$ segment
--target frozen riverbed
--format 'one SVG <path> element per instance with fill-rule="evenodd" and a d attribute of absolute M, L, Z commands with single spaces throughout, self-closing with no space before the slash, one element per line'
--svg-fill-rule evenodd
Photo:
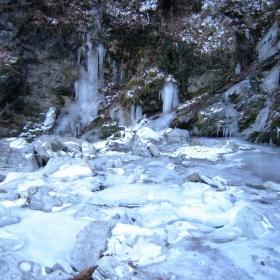
<path fill-rule="evenodd" d="M 1 199 L 2 210 L 0 220 L 17 217 L 17 222 L 0 227 L 0 279 L 48 279 L 69 279 L 77 271 L 94 264 L 84 258 L 90 259 L 92 253 L 88 248 L 92 248 L 90 235 L 93 231 L 99 244 L 106 243 L 103 249 L 97 252 L 97 263 L 99 267 L 94 274 L 95 279 L 191 279 L 249 279 L 264 280 L 279 279 L 280 271 L 280 247 L 279 243 L 280 223 L 279 205 L 280 191 L 280 171 L 279 149 L 271 146 L 257 145 L 237 139 L 216 139 L 196 138 L 185 144 L 158 144 L 161 155 L 157 157 L 138 157 L 129 152 L 112 151 L 106 142 L 96 143 L 97 153 L 96 157 L 85 162 L 72 160 L 71 163 L 64 163 L 46 175 L 46 167 L 31 173 L 12 173 L 0 185 L 2 192 L 7 186 L 15 185 L 19 195 L 18 199 L 12 200 Z M 99 222 L 105 228 L 103 234 L 95 232 Z M 38 206 L 38 195 L 40 191 L 40 199 L 46 204 Z M 109 235 L 105 233 L 108 221 Z M 5 274 L 12 269 L 13 273 Z M 57 270 L 62 272 L 59 277 Z M 109 275 L 103 273 L 105 269 Z"/>

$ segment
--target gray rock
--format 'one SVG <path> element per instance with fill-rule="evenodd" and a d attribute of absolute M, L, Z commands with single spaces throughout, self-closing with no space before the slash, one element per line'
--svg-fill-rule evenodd
<path fill-rule="evenodd" d="M 36 154 L 36 158 L 38 162 L 39 165 L 42 166 L 46 165 L 46 164 L 50 158 L 57 157 L 57 152 L 62 150 L 62 148 L 61 144 L 55 136 L 43 135 L 39 137 L 32 143 Z"/>
<path fill-rule="evenodd" d="M 95 266 L 100 256 L 101 251 L 105 250 L 107 245 L 107 240 L 111 235 L 111 231 L 113 227 L 113 223 L 109 221 L 93 221 L 80 231 L 77 236 L 77 242 L 71 254 L 72 261 L 71 264 L 74 269 L 78 271 L 82 271 L 84 269 L 88 267 Z"/>
<path fill-rule="evenodd" d="M 165 138 L 168 144 L 169 143 L 173 143 L 186 144 L 189 139 L 189 133 L 187 130 L 179 129 L 167 129 L 164 133 Z"/>
<path fill-rule="evenodd" d="M 147 148 L 148 148 L 149 151 L 153 157 L 160 157 L 161 155 L 161 154 L 158 148 L 155 144 L 148 144 Z"/>
<path fill-rule="evenodd" d="M 132 139 L 130 148 L 133 154 L 137 156 L 146 157 L 150 157 L 152 156 L 151 152 L 147 149 L 149 145 L 154 144 L 155 146 L 163 143 L 163 137 L 158 133 L 147 127 L 143 127 L 145 128 L 142 128 L 137 131 Z"/>
<path fill-rule="evenodd" d="M 5 138 L 0 140 L 0 155 L 1 153 L 0 162 L 0 176 L 6 176 L 10 172 L 31 172 L 37 169 L 38 165 L 36 161 L 34 153 L 33 146 L 28 143 L 25 139 L 21 138 Z"/>
<path fill-rule="evenodd" d="M 97 268 L 92 275 L 92 279 L 95 280 L 104 280 L 108 279 L 113 280 L 131 280 L 132 278 L 132 274 L 131 276 L 130 270 L 133 270 L 127 264 L 123 263 L 116 258 L 111 256 L 104 256 L 104 257 L 100 259 L 97 263 L 98 267 Z"/>
<path fill-rule="evenodd" d="M 216 71 L 209 71 L 200 76 L 193 76 L 188 79 L 189 86 L 188 87 L 188 92 L 193 93 L 201 92 L 205 89 L 206 90 L 209 86 L 213 84 L 213 82 L 219 79 L 219 76 L 218 76 Z"/>
<path fill-rule="evenodd" d="M 191 174 L 185 179 L 185 182 L 197 182 L 204 183 L 208 185 L 209 185 L 214 188 L 218 188 L 222 187 L 222 185 L 219 181 L 215 180 L 212 179 L 204 175 L 201 175 L 196 172 L 195 172 Z"/>
<path fill-rule="evenodd" d="M 205 183 L 209 185 L 214 188 L 218 188 L 222 187 L 222 184 L 216 181 L 215 181 L 208 177 L 204 175 L 200 175 L 200 176 L 202 183 Z"/>
<path fill-rule="evenodd" d="M 17 223 L 21 220 L 20 219 L 18 215 L 15 215 L 10 212 L 10 210 L 1 204 L 0 205 L 0 227 L 1 227 Z"/>
<path fill-rule="evenodd" d="M 63 206 L 64 202 L 66 204 L 75 204 L 77 201 L 75 197 L 64 193 L 62 193 L 48 186 L 41 186 L 39 187 L 32 187 L 28 189 L 28 194 L 27 201 L 29 204 L 31 209 L 34 210 L 41 210 L 45 212 L 49 212 L 52 211 L 53 207 L 59 207 Z"/>
<path fill-rule="evenodd" d="M 54 264 L 51 270 L 54 271 L 59 270 L 57 271 L 61 271 L 68 274 L 68 275 L 72 275 L 75 274 L 75 273 L 69 264 L 65 261 L 61 259 L 59 261 Z"/>
<path fill-rule="evenodd" d="M 72 137 L 63 137 L 51 135 L 42 135 L 36 139 L 33 143 L 34 149 L 36 153 L 36 158 L 40 166 L 44 166 L 52 158 L 60 157 L 87 158 L 91 158 L 95 156 L 96 152 L 95 146 L 89 143 L 90 142 L 85 141 Z"/>
<path fill-rule="evenodd" d="M 188 176 L 187 177 L 185 180 L 185 182 L 202 182 L 202 181 L 199 174 L 196 172 L 193 173 Z"/>

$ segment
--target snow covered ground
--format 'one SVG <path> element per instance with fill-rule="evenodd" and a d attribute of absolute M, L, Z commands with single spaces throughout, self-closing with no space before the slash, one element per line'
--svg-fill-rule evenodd
<path fill-rule="evenodd" d="M 280 192 L 280 150 L 271 146 L 257 145 L 233 138 L 215 139 L 198 138 L 189 140 L 186 144 L 167 144 L 157 145 L 162 156 L 145 158 L 128 153 L 109 150 L 107 141 L 96 143 L 97 156 L 86 164 L 79 161 L 61 165 L 55 172 L 46 174 L 45 167 L 31 173 L 11 173 L 0 186 L 13 181 L 21 197 L 13 201 L 4 200 L 0 201 L 0 221 L 8 217 L 18 217 L 18 222 L 0 227 L 0 279 L 7 280 L 22 279 L 19 275 L 29 275 L 29 279 L 69 279 L 63 274 L 46 274 L 55 270 L 54 265 L 66 263 L 75 267 L 73 256 L 78 233 L 93 221 L 111 221 L 113 225 L 110 235 L 106 238 L 107 244 L 101 259 L 113 258 L 130 268 L 126 270 L 119 265 L 114 268 L 115 279 L 234 279 L 277 280 L 280 274 L 280 246 L 279 242 L 280 224 L 279 204 Z M 43 210 L 31 210 L 30 191 L 33 188 L 48 188 L 48 202 L 51 208 Z M 4 261 L 8 253 L 20 260 L 18 268 L 13 267 Z M 21 271 L 15 276 L 7 276 L 12 269 Z M 33 268 L 35 263 L 39 264 L 40 269 L 35 273 Z M 61 198 L 62 205 L 50 200 Z M 107 279 L 101 274 L 93 279 Z"/>

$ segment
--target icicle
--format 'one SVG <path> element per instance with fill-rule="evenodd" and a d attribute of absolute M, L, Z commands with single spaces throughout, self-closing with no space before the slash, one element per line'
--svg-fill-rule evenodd
<path fill-rule="evenodd" d="M 143 111 L 141 106 L 137 105 L 135 112 L 135 117 L 136 121 L 140 120 L 141 119 L 143 115 Z"/>
<path fill-rule="evenodd" d="M 98 63 L 99 69 L 99 77 L 102 81 L 103 79 L 103 65 L 106 52 L 102 44 L 99 44 L 98 49 L 98 53 L 99 65 Z"/>
<path fill-rule="evenodd" d="M 223 122 L 224 121 L 219 120 L 221 121 L 218 121 L 217 126 L 217 138 L 219 136 L 219 132 L 222 126 Z"/>
<path fill-rule="evenodd" d="M 269 106 L 264 108 L 259 112 L 259 113 L 256 118 L 255 122 L 253 126 L 253 131 L 259 132 L 263 129 L 265 125 L 269 115 L 269 111 L 270 107 Z"/>
<path fill-rule="evenodd" d="M 135 105 L 133 105 L 135 104 L 131 105 L 130 111 L 130 115 L 131 121 L 133 124 L 135 121 Z"/>
<path fill-rule="evenodd" d="M 141 119 L 142 119 L 143 115 L 143 111 L 141 106 L 137 105 L 135 108 L 135 105 L 132 105 L 130 110 L 130 114 L 131 122 L 134 123 Z"/>
<path fill-rule="evenodd" d="M 178 93 L 179 91 L 177 85 L 176 85 L 172 83 L 167 83 L 164 87 L 160 92 L 160 98 L 163 102 L 163 113 L 168 112 L 170 111 L 179 104 L 179 98 Z"/>

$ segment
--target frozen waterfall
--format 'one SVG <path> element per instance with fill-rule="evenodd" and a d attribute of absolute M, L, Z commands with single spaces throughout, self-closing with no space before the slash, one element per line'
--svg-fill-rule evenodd
<path fill-rule="evenodd" d="M 84 43 L 78 50 L 79 78 L 74 84 L 75 94 L 75 103 L 70 104 L 67 108 L 63 108 L 62 113 L 58 121 L 58 125 L 55 129 L 54 133 L 64 136 L 72 136 L 76 137 L 81 131 L 85 127 L 97 117 L 100 106 L 103 100 L 101 95 L 99 93 L 99 85 L 103 83 L 103 65 L 105 54 L 105 49 L 98 39 L 94 39 L 88 34 Z"/>
<path fill-rule="evenodd" d="M 78 51 L 78 63 L 81 63 L 81 57 L 85 55 L 85 62 L 87 69 L 81 64 L 79 73 L 81 78 L 77 81 L 76 81 L 74 85 L 75 89 L 75 98 L 81 105 L 90 102 L 98 100 L 99 96 L 98 90 L 99 80 L 103 80 L 103 64 L 104 60 L 105 52 L 103 45 L 99 43 L 95 46 L 96 43 L 91 43 L 91 37 L 87 35 L 87 40 L 84 46 L 80 47 Z"/>
<path fill-rule="evenodd" d="M 163 113 L 171 111 L 174 108 L 179 105 L 179 96 L 178 94 L 179 90 L 176 84 L 171 83 L 167 83 L 164 87 L 160 92 L 160 99 L 162 100 L 163 104 Z"/>

